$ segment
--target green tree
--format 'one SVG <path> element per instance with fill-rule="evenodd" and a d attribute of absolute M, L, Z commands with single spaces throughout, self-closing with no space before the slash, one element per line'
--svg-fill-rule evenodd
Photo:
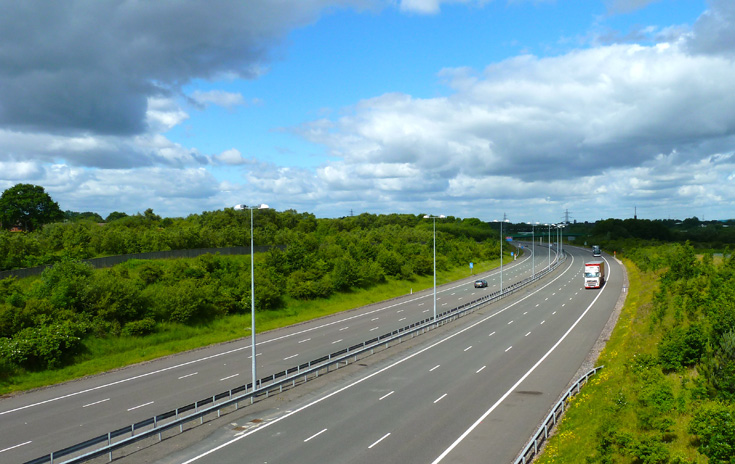
<path fill-rule="evenodd" d="M 118 212 L 116 211 L 111 213 L 106 217 L 104 222 L 108 223 L 118 219 L 124 218 L 128 216 L 127 214 L 123 212 Z"/>
<path fill-rule="evenodd" d="M 0 222 L 3 228 L 8 229 L 19 225 L 28 231 L 34 230 L 45 224 L 63 219 L 63 214 L 58 205 L 45 191 L 43 187 L 29 184 L 18 184 L 2 192 L 0 199 Z"/>

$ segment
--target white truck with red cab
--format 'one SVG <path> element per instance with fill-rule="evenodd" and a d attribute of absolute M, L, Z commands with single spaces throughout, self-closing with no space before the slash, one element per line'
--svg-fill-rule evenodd
<path fill-rule="evenodd" d="M 584 280 L 585 288 L 601 288 L 604 283 L 605 277 L 605 261 L 600 260 L 585 263 L 584 268 Z"/>

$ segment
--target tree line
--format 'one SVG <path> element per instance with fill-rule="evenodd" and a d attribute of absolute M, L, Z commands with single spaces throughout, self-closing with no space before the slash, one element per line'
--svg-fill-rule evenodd
<path fill-rule="evenodd" d="M 142 336 L 154 332 L 164 323 L 199 324 L 227 314 L 250 312 L 250 257 L 206 255 L 190 259 L 132 261 L 107 269 L 95 270 L 79 260 L 104 255 L 191 248 L 250 246 L 250 213 L 229 208 L 180 218 L 162 218 L 150 211 L 113 220 L 102 226 L 93 221 L 55 222 L 26 233 L 0 232 L 0 253 L 5 268 L 52 263 L 39 277 L 20 280 L 11 278 L 0 281 L 0 361 L 8 370 L 56 368 L 70 362 L 82 348 L 85 337 Z M 371 287 L 391 279 L 408 281 L 433 272 L 433 223 L 418 215 L 401 214 L 381 215 L 366 214 L 336 219 L 318 219 L 312 214 L 293 211 L 258 210 L 253 214 L 255 245 L 281 245 L 255 257 L 256 308 L 267 311 L 283 308 L 288 301 L 327 298 L 335 293 Z M 499 257 L 500 249 L 497 230 L 479 220 L 449 217 L 436 223 L 436 264 L 439 271 Z"/>

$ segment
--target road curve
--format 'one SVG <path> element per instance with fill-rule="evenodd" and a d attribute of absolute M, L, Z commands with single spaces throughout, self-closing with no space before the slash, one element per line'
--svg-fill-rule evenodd
<path fill-rule="evenodd" d="M 22 462 L 212 395 L 250 382 L 250 338 L 245 338 L 234 342 L 185 353 L 73 382 L 14 396 L 0 400 L 0 461 Z M 260 378 L 325 355 L 429 317 L 433 310 L 433 291 L 427 290 L 341 314 L 258 335 L 257 344 L 258 373 Z M 499 289 L 500 269 L 495 270 L 439 287 L 437 291 L 437 313 Z M 529 253 L 503 267 L 503 282 L 505 286 L 530 276 L 533 261 L 538 272 L 549 265 L 548 259 L 555 260 L 555 252 L 543 248 L 534 260 Z M 473 283 L 476 278 L 486 278 L 489 284 L 487 289 L 475 289 Z"/>
<path fill-rule="evenodd" d="M 608 256 L 608 281 L 601 290 L 583 289 L 582 264 L 591 255 L 586 251 L 570 247 L 566 249 L 572 255 L 563 268 L 547 279 L 452 324 L 411 348 L 370 366 L 360 373 L 331 383 L 320 392 L 260 414 L 258 422 L 247 416 L 183 450 L 175 451 L 156 463 L 270 463 L 301 462 L 306 463 L 339 462 L 362 463 L 387 462 L 425 463 L 511 462 L 575 374 L 594 344 L 613 310 L 622 291 L 623 268 Z"/>

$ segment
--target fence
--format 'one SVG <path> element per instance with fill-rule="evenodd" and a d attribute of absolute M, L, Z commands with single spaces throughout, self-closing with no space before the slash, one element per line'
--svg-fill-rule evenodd
<path fill-rule="evenodd" d="M 96 268 L 101 268 L 110 267 L 134 259 L 148 260 L 155 259 L 186 258 L 191 258 L 206 254 L 239 255 L 250 255 L 250 247 L 240 246 L 233 247 L 211 248 L 186 249 L 128 254 L 97 258 L 85 259 L 81 262 L 85 262 Z M 22 278 L 40 274 L 47 268 L 54 264 L 48 264 L 48 265 L 4 271 L 0 271 L 0 280 L 10 277 Z M 268 251 L 272 246 L 254 246 L 254 252 L 259 253 Z M 285 250 L 285 246 L 276 246 Z"/>
<path fill-rule="evenodd" d="M 564 413 L 566 403 L 575 393 L 579 393 L 581 387 L 589 378 L 605 367 L 600 366 L 591 370 L 575 382 L 555 405 L 538 430 L 528 443 L 514 463 L 515 464 L 526 464 L 531 462 L 538 454 L 540 446 L 548 439 L 550 432 Z"/>
<path fill-rule="evenodd" d="M 320 372 L 327 373 L 333 368 L 339 368 L 374 354 L 376 350 L 389 348 L 392 343 L 401 343 L 405 337 L 413 337 L 455 320 L 479 308 L 516 292 L 526 285 L 536 281 L 555 269 L 567 259 L 565 254 L 547 269 L 504 288 L 502 292 L 498 291 L 439 314 L 436 320 L 431 317 L 336 352 L 257 380 L 254 388 L 252 382 L 107 433 L 26 462 L 25 464 L 57 464 L 59 458 L 76 455 L 61 463 L 65 464 L 80 463 L 105 455 L 112 461 L 112 452 L 123 448 L 139 441 L 151 438 L 162 440 L 164 432 L 182 433 L 190 428 L 219 417 L 224 413 L 239 409 L 241 403 L 246 401 L 250 404 L 318 377 Z"/>

